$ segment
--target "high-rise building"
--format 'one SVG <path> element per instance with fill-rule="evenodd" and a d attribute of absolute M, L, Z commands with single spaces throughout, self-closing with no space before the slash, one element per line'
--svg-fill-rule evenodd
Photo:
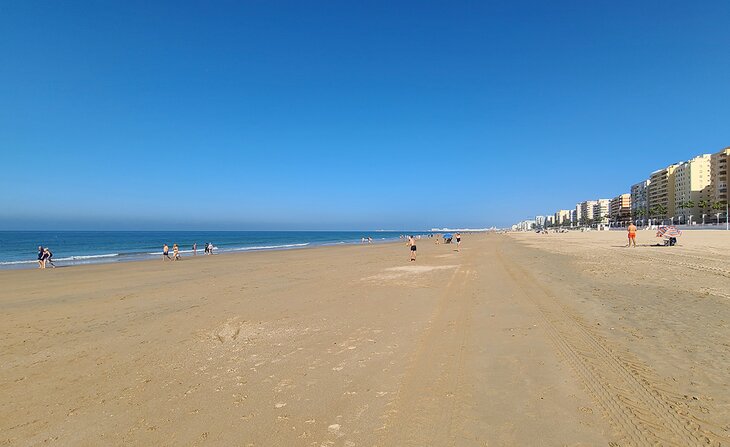
<path fill-rule="evenodd" d="M 674 180 L 674 172 L 679 165 L 673 164 L 651 173 L 648 190 L 649 214 L 650 218 L 662 220 L 666 219 L 675 215 L 675 202 L 674 197 L 675 193 Z"/>
<path fill-rule="evenodd" d="M 583 224 L 588 224 L 593 223 L 594 215 L 594 207 L 597 201 L 591 200 L 581 202 L 580 207 L 581 218 L 580 223 Z"/>
<path fill-rule="evenodd" d="M 556 224 L 557 225 L 569 225 L 570 223 L 570 218 L 571 214 L 570 210 L 559 210 L 555 212 L 554 216 Z"/>
<path fill-rule="evenodd" d="M 631 186 L 631 218 L 636 222 L 646 222 L 649 217 L 649 212 L 650 206 L 648 198 L 648 193 L 650 182 L 649 178 L 641 182 Z"/>
<path fill-rule="evenodd" d="M 579 203 L 577 204 L 576 204 L 574 212 L 572 214 L 572 221 L 574 225 L 579 225 L 581 222 L 582 213 L 581 210 L 581 204 Z"/>
<path fill-rule="evenodd" d="M 704 154 L 682 163 L 678 165 L 674 172 L 674 206 L 678 223 L 687 223 L 690 217 L 694 220 L 704 213 L 709 214 L 711 209 L 709 205 L 699 206 L 708 203 L 712 200 L 711 187 L 711 154 Z M 670 217 L 674 218 L 675 214 L 672 212 Z"/>
<path fill-rule="evenodd" d="M 546 220 L 545 216 L 540 215 L 535 217 L 535 223 L 537 227 L 544 227 L 545 225 Z"/>
<path fill-rule="evenodd" d="M 593 222 L 596 224 L 602 224 L 604 225 L 609 223 L 609 213 L 610 199 L 598 199 L 595 203 L 593 207 Z"/>
<path fill-rule="evenodd" d="M 609 215 L 611 223 L 625 223 L 631 220 L 631 194 L 625 193 L 627 194 L 622 194 L 610 200 L 609 207 Z"/>
<path fill-rule="evenodd" d="M 515 231 L 529 231 L 535 228 L 535 221 L 533 220 L 526 220 L 518 223 L 514 225 L 512 225 L 512 229 Z"/>
<path fill-rule="evenodd" d="M 728 170 L 730 157 L 730 147 L 728 147 L 716 153 L 711 155 L 711 200 L 716 203 L 723 203 L 727 204 L 729 199 L 728 188 L 730 178 L 728 174 Z"/>

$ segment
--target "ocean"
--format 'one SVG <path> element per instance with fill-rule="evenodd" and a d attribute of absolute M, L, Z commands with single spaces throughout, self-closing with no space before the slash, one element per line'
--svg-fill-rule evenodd
<path fill-rule="evenodd" d="M 171 255 L 173 243 L 179 244 L 181 256 L 192 256 L 192 243 L 197 243 L 198 255 L 203 254 L 205 243 L 210 242 L 215 246 L 214 253 L 240 252 L 262 250 L 279 250 L 331 245 L 360 243 L 362 238 L 372 237 L 374 244 L 397 240 L 404 232 L 364 231 L 339 231 L 335 232 L 319 231 L 0 231 L 0 269 L 37 267 L 37 246 L 50 247 L 56 266 L 117 262 L 150 259 L 161 256 L 163 243 L 169 244 Z"/>

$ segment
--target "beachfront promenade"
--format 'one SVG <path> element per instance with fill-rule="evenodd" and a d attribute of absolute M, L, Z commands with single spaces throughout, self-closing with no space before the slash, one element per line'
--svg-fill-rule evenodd
<path fill-rule="evenodd" d="M 36 271 L 0 271 L 0 325 L 0 445 L 194 445 L 319 446 L 650 445 L 726 445 L 730 440 L 730 390 L 727 383 L 730 261 L 730 232 L 697 231 L 670 249 L 646 246 L 656 240 L 640 232 L 637 249 L 624 249 L 625 235 L 619 232 L 551 234 L 466 234 L 462 250 L 425 239 L 418 242 L 418 261 L 410 264 L 404 243 L 223 255 L 162 264 L 159 260 Z"/>

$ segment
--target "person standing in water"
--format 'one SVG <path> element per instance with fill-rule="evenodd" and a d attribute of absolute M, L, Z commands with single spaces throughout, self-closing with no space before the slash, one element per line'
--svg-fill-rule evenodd
<path fill-rule="evenodd" d="M 408 244 L 410 247 L 411 256 L 410 261 L 414 262 L 415 260 L 416 262 L 416 251 L 417 253 L 416 241 L 414 237 L 409 235 L 408 240 Z"/>
<path fill-rule="evenodd" d="M 170 256 L 169 255 L 169 248 L 167 244 L 165 243 L 163 246 L 163 261 L 167 260 L 171 260 Z"/>

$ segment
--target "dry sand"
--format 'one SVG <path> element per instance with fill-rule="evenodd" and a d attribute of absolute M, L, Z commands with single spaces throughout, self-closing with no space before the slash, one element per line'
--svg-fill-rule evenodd
<path fill-rule="evenodd" d="M 340 247 L 189 258 L 177 263 L 156 261 L 0 273 L 0 445 L 201 445 L 312 446 L 691 445 L 728 445 L 730 441 L 730 253 L 730 233 L 686 232 L 677 247 L 625 249 L 622 233 L 465 235 L 463 251 L 421 240 L 416 263 L 408 263 L 409 251 L 403 244 Z M 640 231 L 639 245 L 654 239 Z"/>

